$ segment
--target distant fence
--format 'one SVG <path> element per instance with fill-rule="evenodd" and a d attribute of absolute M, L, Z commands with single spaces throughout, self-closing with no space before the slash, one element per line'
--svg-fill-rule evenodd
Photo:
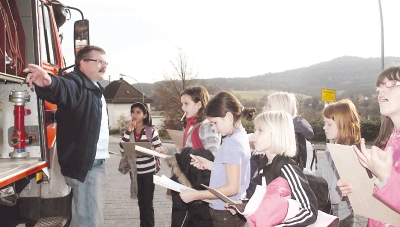
<path fill-rule="evenodd" d="M 314 148 L 318 151 L 323 150 L 323 152 L 326 148 L 326 144 L 314 144 Z"/>
<path fill-rule="evenodd" d="M 313 144 L 314 148 L 318 151 L 325 151 L 326 147 L 326 144 Z M 368 145 L 367 143 L 366 148 L 370 149 L 372 145 Z"/>

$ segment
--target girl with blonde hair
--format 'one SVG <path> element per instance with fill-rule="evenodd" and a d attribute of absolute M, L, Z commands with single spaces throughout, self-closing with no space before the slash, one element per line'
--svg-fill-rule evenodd
<path fill-rule="evenodd" d="M 241 212 L 247 219 L 251 227 L 252 226 L 307 226 L 315 222 L 318 214 L 317 207 L 317 200 L 308 183 L 307 179 L 302 170 L 292 159 L 296 152 L 296 143 L 293 123 L 291 115 L 283 111 L 267 111 L 257 116 L 255 119 L 254 145 L 257 152 L 263 153 L 267 156 L 268 162 L 262 169 L 261 177 L 259 180 L 259 185 L 248 203 L 236 205 L 237 211 Z M 234 213 L 231 209 L 231 213 Z"/>
<path fill-rule="evenodd" d="M 301 169 L 308 168 L 307 164 L 306 139 L 311 140 L 314 134 L 312 127 L 307 121 L 298 114 L 298 101 L 293 93 L 283 92 L 277 92 L 268 96 L 266 105 L 264 109 L 265 111 L 269 111 L 273 110 L 278 111 L 284 111 L 288 113 L 292 118 L 295 132 L 296 140 L 296 153 L 292 158 L 300 165 Z"/>

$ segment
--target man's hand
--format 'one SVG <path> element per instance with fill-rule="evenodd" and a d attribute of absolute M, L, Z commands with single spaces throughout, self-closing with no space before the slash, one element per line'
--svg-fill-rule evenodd
<path fill-rule="evenodd" d="M 28 67 L 23 70 L 23 71 L 26 75 L 25 81 L 28 83 L 30 88 L 33 88 L 33 84 L 37 85 L 35 86 L 44 87 L 49 86 L 52 82 L 51 78 L 45 70 L 37 65 L 31 64 L 29 64 Z"/>

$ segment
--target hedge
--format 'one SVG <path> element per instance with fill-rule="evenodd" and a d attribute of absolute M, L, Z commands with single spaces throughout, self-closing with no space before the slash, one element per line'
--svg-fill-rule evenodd
<path fill-rule="evenodd" d="M 362 119 L 361 122 L 361 134 L 364 139 L 365 137 L 365 140 L 370 142 L 375 140 L 379 132 L 381 123 L 379 119 L 368 120 Z M 310 123 L 314 131 L 314 136 L 312 140 L 317 142 L 326 141 L 326 138 L 325 133 L 323 128 L 324 126 L 324 122 L 322 116 L 321 118 L 317 118 L 311 121 Z"/>

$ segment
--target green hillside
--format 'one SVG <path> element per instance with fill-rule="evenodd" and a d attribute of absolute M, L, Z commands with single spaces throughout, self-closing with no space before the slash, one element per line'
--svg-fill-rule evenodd
<path fill-rule="evenodd" d="M 245 91 L 233 90 L 232 93 L 241 100 L 258 100 L 271 94 L 277 92 L 281 90 L 267 90 L 249 91 Z M 296 94 L 296 96 L 299 102 L 311 97 L 312 96 L 300 94 Z"/>

